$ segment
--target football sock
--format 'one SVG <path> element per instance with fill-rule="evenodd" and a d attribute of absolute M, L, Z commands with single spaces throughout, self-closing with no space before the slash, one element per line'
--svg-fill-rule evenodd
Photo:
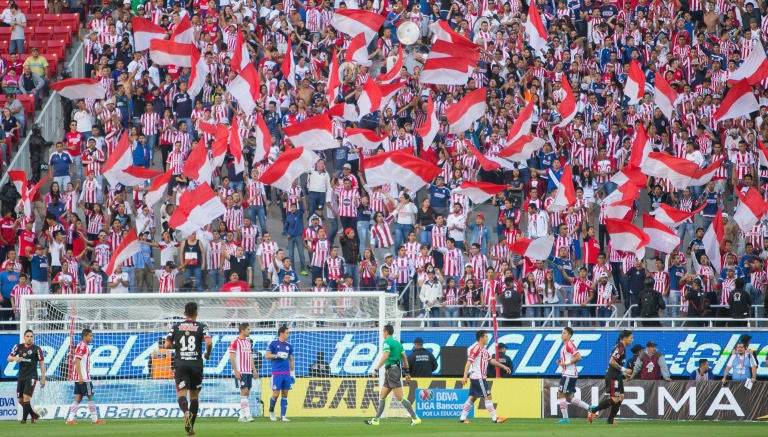
<path fill-rule="evenodd" d="M 561 399 L 559 403 L 559 407 L 563 418 L 567 419 L 569 418 L 568 413 L 568 403 L 565 399 Z"/>
<path fill-rule="evenodd" d="M 492 400 L 487 399 L 484 404 L 486 409 L 489 413 L 493 421 L 496 421 L 497 417 L 497 416 L 494 405 Z"/>
<path fill-rule="evenodd" d="M 199 408 L 199 401 L 196 399 L 190 401 L 190 405 L 189 410 L 192 415 L 191 420 L 192 427 L 194 427 L 195 422 L 196 418 Z"/>
<path fill-rule="evenodd" d="M 280 406 L 281 404 L 281 417 L 285 417 L 286 415 L 288 404 L 288 399 L 282 396 Z"/>
<path fill-rule="evenodd" d="M 404 407 L 411 417 L 412 419 L 416 419 L 418 418 L 410 402 L 405 398 L 404 397 L 401 401 L 402 406 Z"/>
<path fill-rule="evenodd" d="M 247 397 L 241 397 L 241 402 L 240 417 L 248 417 L 250 414 L 250 410 L 249 406 L 248 399 Z"/>
<path fill-rule="evenodd" d="M 607 421 L 609 424 L 613 423 L 621 405 L 621 402 L 617 402 L 619 403 L 614 403 L 612 407 L 611 408 Z"/>
<path fill-rule="evenodd" d="M 578 398 L 571 401 L 571 404 L 575 405 L 583 409 L 588 410 L 589 410 L 589 404 L 588 404 L 579 398 Z"/>
<path fill-rule="evenodd" d="M 188 401 L 186 396 L 181 396 L 176 400 L 178 400 L 178 404 L 182 413 L 186 413 L 188 410 Z"/>
<path fill-rule="evenodd" d="M 464 404 L 460 418 L 460 420 L 464 421 L 467 417 L 472 408 L 473 404 L 468 399 Z"/>
<path fill-rule="evenodd" d="M 600 411 L 607 408 L 612 405 L 612 400 L 609 398 L 600 402 L 594 410 L 595 412 Z"/>
<path fill-rule="evenodd" d="M 270 413 L 274 413 L 277 398 L 272 397 L 274 398 L 270 398 L 270 402 L 269 411 Z"/>
<path fill-rule="evenodd" d="M 376 414 L 375 418 L 378 419 L 380 418 L 383 413 L 385 407 L 386 399 L 380 399 L 379 402 L 376 412 Z"/>
<path fill-rule="evenodd" d="M 29 416 L 33 415 L 33 410 L 32 412 L 31 406 L 29 402 L 22 402 L 23 418 L 24 421 L 26 421 L 28 417 Z"/>
<path fill-rule="evenodd" d="M 88 404 L 89 412 L 90 412 L 92 421 L 94 422 L 98 421 L 98 417 L 97 410 L 95 402 L 89 400 Z"/>
<path fill-rule="evenodd" d="M 75 402 L 73 402 L 70 407 L 68 416 L 67 421 L 74 421 L 75 419 L 75 415 L 79 407 L 79 403 Z"/>

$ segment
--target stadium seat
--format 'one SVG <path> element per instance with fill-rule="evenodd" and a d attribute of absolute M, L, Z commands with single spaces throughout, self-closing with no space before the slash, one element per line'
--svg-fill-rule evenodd
<path fill-rule="evenodd" d="M 44 1 L 34 0 L 30 2 L 30 12 L 35 11 L 44 11 L 45 9 L 46 2 Z"/>
<path fill-rule="evenodd" d="M 4 38 L 0 40 L 0 54 L 4 55 L 9 53 L 10 40 Z"/>
<path fill-rule="evenodd" d="M 48 41 L 48 45 L 46 53 L 53 55 L 57 58 L 57 61 L 65 58 L 67 46 L 64 40 L 57 40 L 53 39 L 53 40 Z"/>
<path fill-rule="evenodd" d="M 60 21 L 55 25 L 60 25 L 69 26 L 72 30 L 73 33 L 79 31 L 80 27 L 80 19 L 78 13 L 64 13 L 62 14 L 56 14 L 60 17 Z"/>
<path fill-rule="evenodd" d="M 27 52 L 31 52 L 32 49 L 37 48 L 41 53 L 46 51 L 46 49 L 48 45 L 48 41 L 46 40 L 30 40 L 32 41 L 27 41 Z"/>
<path fill-rule="evenodd" d="M 72 41 L 73 29 L 69 26 L 53 26 L 53 39 L 60 40 L 64 39 L 68 47 L 72 45 Z"/>
<path fill-rule="evenodd" d="M 34 29 L 34 33 L 32 39 L 39 41 L 45 41 L 50 40 L 53 34 L 53 26 L 39 26 Z"/>
<path fill-rule="evenodd" d="M 11 28 L 9 27 L 0 27 L 0 39 L 6 39 L 10 40 Z"/>
<path fill-rule="evenodd" d="M 27 22 L 28 26 L 36 26 L 41 24 L 42 22 L 43 17 L 44 13 L 36 13 L 32 14 L 28 14 L 27 17 Z"/>
<path fill-rule="evenodd" d="M 20 102 L 24 108 L 27 119 L 34 117 L 35 111 L 35 106 L 34 95 L 17 94 L 17 98 Z"/>

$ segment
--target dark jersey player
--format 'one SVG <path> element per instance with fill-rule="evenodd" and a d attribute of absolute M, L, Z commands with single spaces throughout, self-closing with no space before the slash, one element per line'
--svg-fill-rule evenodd
<path fill-rule="evenodd" d="M 605 377 L 605 381 L 604 394 L 609 397 L 603 400 L 596 406 L 589 407 L 588 420 L 591 424 L 597 412 L 610 407 L 610 411 L 607 421 L 608 424 L 614 424 L 615 418 L 624 399 L 624 378 L 631 378 L 632 373 L 632 369 L 624 367 L 626 348 L 633 343 L 633 333 L 628 330 L 623 330 L 619 336 L 618 340 L 612 351 Z"/>
<path fill-rule="evenodd" d="M 23 411 L 22 424 L 26 423 L 28 416 L 34 424 L 39 417 L 33 410 L 30 403 L 38 378 L 37 367 L 39 362 L 41 375 L 40 382 L 40 386 L 44 388 L 46 381 L 46 373 L 44 359 L 44 354 L 41 348 L 34 344 L 34 332 L 28 329 L 24 334 L 24 343 L 15 345 L 8 357 L 7 361 L 19 363 L 19 367 L 17 387 L 17 397 Z"/>
<path fill-rule="evenodd" d="M 197 322 L 198 306 L 194 301 L 186 304 L 184 313 L 186 320 L 173 324 L 165 342 L 165 349 L 175 349 L 174 367 L 175 371 L 174 376 L 177 392 L 179 406 L 185 417 L 184 426 L 187 435 L 194 435 L 194 425 L 199 408 L 199 393 L 202 385 L 204 364 L 203 357 L 208 361 L 212 347 L 212 341 L 206 324 Z M 205 355 L 201 348 L 205 342 Z M 189 403 L 186 396 L 189 395 Z"/>

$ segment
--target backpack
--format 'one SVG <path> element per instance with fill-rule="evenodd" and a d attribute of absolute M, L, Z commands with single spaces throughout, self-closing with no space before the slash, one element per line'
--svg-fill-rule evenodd
<path fill-rule="evenodd" d="M 640 296 L 640 308 L 642 317 L 652 317 L 656 316 L 657 310 L 655 295 L 653 291 L 647 291 Z"/>

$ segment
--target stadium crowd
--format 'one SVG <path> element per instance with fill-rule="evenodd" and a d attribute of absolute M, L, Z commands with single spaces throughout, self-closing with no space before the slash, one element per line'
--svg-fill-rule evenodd
<path fill-rule="evenodd" d="M 666 305 L 666 315 L 704 318 L 718 316 L 749 317 L 767 294 L 768 221 L 743 231 L 726 217 L 722 271 L 711 266 L 701 238 L 719 210 L 733 211 L 736 192 L 754 186 L 767 199 L 768 168 L 760 161 L 758 143 L 767 133 L 765 80 L 754 87 L 760 112 L 719 123 L 712 116 L 729 87 L 728 77 L 753 50 L 762 50 L 768 30 L 768 1 L 654 1 L 538 0 L 537 7 L 549 32 L 548 44 L 539 57 L 528 47 L 524 24 L 529 6 L 520 0 L 446 1 L 320 1 L 220 0 L 180 2 L 158 0 L 105 5 L 87 18 L 83 31 L 87 75 L 104 83 L 107 98 L 76 100 L 65 117 L 66 135 L 51 140 L 49 157 L 29 175 L 34 183 L 51 176 L 33 200 L 31 217 L 12 207 L 21 196 L 6 186 L 0 227 L 0 286 L 3 307 L 10 310 L 19 294 L 161 292 L 189 290 L 383 290 L 401 293 L 404 311 L 448 317 L 483 315 L 497 294 L 506 318 L 543 316 L 550 309 L 573 316 L 608 317 L 619 301 L 642 317 L 653 317 Z M 329 25 L 335 9 L 359 8 L 378 12 L 387 19 L 369 49 L 372 67 L 348 63 L 337 98 L 352 104 L 366 81 L 387 70 L 387 57 L 398 54 L 398 27 L 408 21 L 418 24 L 422 37 L 407 48 L 402 87 L 379 111 L 364 117 L 360 124 L 386 137 L 376 151 L 363 150 L 346 141 L 345 131 L 358 125 L 333 116 L 333 132 L 339 146 L 322 152 L 312 171 L 298 179 L 288 192 L 266 186 L 257 179 L 291 145 L 283 129 L 328 110 L 329 59 L 335 51 L 343 63 L 350 39 Z M 722 168 L 706 186 L 676 190 L 666 179 L 650 178 L 633 207 L 633 217 L 666 204 L 689 213 L 705 203 L 702 212 L 676 227 L 684 242 L 670 254 L 647 252 L 646 259 L 612 249 L 605 223 L 605 197 L 617 188 L 609 179 L 627 164 L 639 123 L 644 126 L 654 150 L 690 160 L 702 168 L 724 157 Z M 180 171 L 192 147 L 209 147 L 213 138 L 200 124 L 230 124 L 236 119 L 245 137 L 245 171 L 239 171 L 231 154 L 215 172 L 211 185 L 227 206 L 224 215 L 185 239 L 168 225 L 181 193 L 197 185 Z M 187 93 L 191 69 L 153 65 L 147 51 L 135 52 L 132 17 L 143 17 L 171 32 L 189 17 L 195 45 L 204 55 L 210 72 L 195 99 Z M 480 58 L 466 86 L 427 85 L 419 82 L 420 66 L 432 43 L 427 25 L 441 20 L 480 47 Z M 360 163 L 371 154 L 409 148 L 443 170 L 428 186 L 414 193 L 393 183 L 374 187 L 367 184 Z M 144 186 L 109 185 L 102 175 L 103 165 L 123 134 L 128 136 L 134 166 L 175 171 L 159 208 L 142 202 L 150 181 Z M 476 150 L 489 157 L 499 156 L 515 118 L 529 102 L 534 102 L 532 134 L 548 142 L 529 159 L 514 163 L 514 169 L 480 167 Z M 230 64 L 239 31 L 261 78 L 260 98 L 254 113 L 245 114 L 225 86 L 235 77 Z M 487 86 L 487 111 L 467 132 L 449 133 L 445 112 L 468 92 Z M 550 259 L 533 261 L 510 251 L 509 245 L 520 239 L 555 235 Z M 467 180 L 507 184 L 507 189 L 480 206 L 453 190 Z M 651 98 L 656 72 L 661 72 L 679 94 L 672 119 L 667 119 Z M 108 277 L 102 272 L 130 228 L 138 233 L 142 249 Z M 548 210 L 565 167 L 571 167 L 577 201 L 562 213 Z M 630 105 L 624 94 L 631 59 L 640 62 L 649 88 L 640 102 Z M 267 160 L 253 163 L 254 133 L 260 118 L 274 140 Z M 427 96 L 432 97 L 441 129 L 433 142 L 424 145 L 416 130 L 427 121 Z M 577 116 L 560 128 L 564 80 L 569 81 L 577 102 Z M 296 62 L 294 88 L 281 69 L 289 39 Z"/>

